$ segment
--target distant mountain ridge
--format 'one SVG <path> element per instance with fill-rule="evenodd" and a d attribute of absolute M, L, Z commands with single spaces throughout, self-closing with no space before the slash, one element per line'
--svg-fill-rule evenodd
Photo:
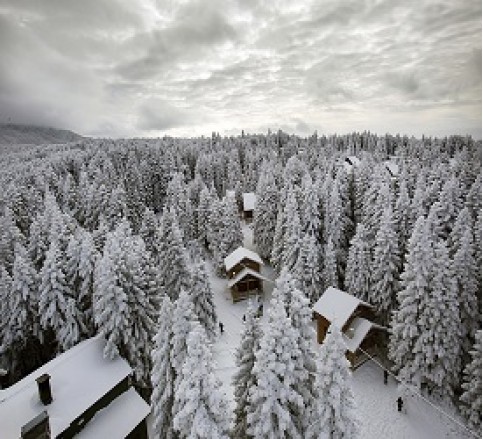
<path fill-rule="evenodd" d="M 65 143 L 78 141 L 83 139 L 83 137 L 71 131 L 47 127 L 30 125 L 16 124 L 0 124 L 0 145 L 32 144 L 35 145 L 46 144 Z"/>

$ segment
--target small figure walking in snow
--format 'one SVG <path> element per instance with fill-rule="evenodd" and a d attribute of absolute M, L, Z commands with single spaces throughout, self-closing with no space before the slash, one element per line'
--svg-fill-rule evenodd
<path fill-rule="evenodd" d="M 398 397 L 397 402 L 398 412 L 401 412 L 403 407 L 403 401 L 401 397 Z"/>
<path fill-rule="evenodd" d="M 220 333 L 223 334 L 224 332 L 224 326 L 222 322 L 220 320 L 219 325 Z"/>
<path fill-rule="evenodd" d="M 242 318 L 243 322 L 247 321 L 246 320 L 246 318 L 245 313 Z"/>
<path fill-rule="evenodd" d="M 384 370 L 384 384 L 387 385 L 388 381 L 388 374 L 387 370 Z"/>

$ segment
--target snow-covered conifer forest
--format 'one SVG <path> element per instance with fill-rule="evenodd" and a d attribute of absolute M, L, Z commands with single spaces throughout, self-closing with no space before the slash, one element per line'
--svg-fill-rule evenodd
<path fill-rule="evenodd" d="M 481 291 L 482 243 L 481 142 L 468 137 L 422 138 L 364 133 L 303 138 L 282 132 L 232 137 L 133 139 L 83 139 L 70 143 L 3 149 L 0 162 L 0 368 L 7 370 L 10 385 L 86 338 L 99 334 L 106 338 L 105 358 L 124 357 L 133 368 L 135 384 L 152 406 L 150 435 L 155 438 L 342 438 L 369 437 L 369 426 L 377 417 L 388 437 L 404 437 L 405 432 L 391 430 L 391 421 L 375 410 L 371 418 L 361 413 L 365 395 L 354 395 L 353 386 L 362 370 L 349 370 L 342 334 L 334 327 L 322 345 L 317 345 L 311 307 L 329 286 L 340 288 L 374 306 L 379 324 L 388 327 L 377 358 L 398 380 L 446 411 L 472 431 L 481 433 Z M 258 303 L 243 301 L 243 322 L 231 323 L 239 315 L 229 310 L 240 306 L 222 297 L 226 284 L 223 259 L 243 243 L 247 229 L 267 267 L 273 267 L 273 291 L 263 299 L 263 318 Z M 220 342 L 236 357 L 227 381 L 217 364 Z M 241 219 L 242 193 L 255 192 L 257 201 L 251 223 Z M 472 434 L 455 424 L 452 432 L 457 438 Z M 411 399 L 406 399 L 406 419 L 411 422 Z"/>

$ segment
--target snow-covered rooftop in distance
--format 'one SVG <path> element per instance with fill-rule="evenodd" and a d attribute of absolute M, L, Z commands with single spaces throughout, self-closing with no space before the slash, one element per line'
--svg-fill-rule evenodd
<path fill-rule="evenodd" d="M 254 210 L 256 201 L 256 194 L 254 193 L 244 193 L 243 196 L 243 207 L 245 211 L 247 211 Z"/>
<path fill-rule="evenodd" d="M 226 196 L 229 197 L 234 198 L 236 195 L 236 191 L 232 190 L 226 190 Z"/>
<path fill-rule="evenodd" d="M 330 286 L 313 306 L 313 311 L 326 318 L 330 322 L 334 324 L 341 330 L 357 307 L 361 304 L 371 308 L 371 305 L 343 291 Z"/>
<path fill-rule="evenodd" d="M 356 167 L 360 165 L 360 160 L 358 157 L 354 156 L 348 156 L 345 158 L 345 162 L 353 166 L 357 166 Z"/>
<path fill-rule="evenodd" d="M 348 350 L 353 353 L 357 350 L 368 333 L 372 328 L 376 328 L 386 330 L 386 328 L 382 326 L 376 324 L 366 319 L 360 317 L 356 317 L 351 323 L 349 328 L 344 332 L 344 341 Z"/>
<path fill-rule="evenodd" d="M 246 276 L 250 275 L 264 281 L 271 281 L 259 273 L 247 267 L 246 267 L 238 273 L 235 277 L 228 282 L 228 286 L 231 288 L 232 287 Z"/>
<path fill-rule="evenodd" d="M 0 437 L 5 438 L 12 438 L 19 439 L 21 427 L 45 410 L 48 414 L 52 437 L 55 437 L 64 430 L 81 414 L 132 372 L 131 368 L 123 358 L 119 357 L 113 360 L 104 359 L 103 352 L 105 341 L 100 335 L 84 341 L 47 363 L 7 389 L 0 390 Z M 36 379 L 44 373 L 49 373 L 53 400 L 51 404 L 46 406 L 40 401 Z"/>
<path fill-rule="evenodd" d="M 263 262 L 260 256 L 256 253 L 246 248 L 240 246 L 225 258 L 224 262 L 226 270 L 228 271 L 241 261 L 246 258 L 253 261 L 263 265 Z"/>
<path fill-rule="evenodd" d="M 399 165 L 393 161 L 392 161 L 389 160 L 384 162 L 384 165 L 391 175 L 393 177 L 397 176 L 399 173 Z"/>
<path fill-rule="evenodd" d="M 81 432 L 76 435 L 76 438 L 83 439 L 116 438 L 125 438 L 142 420 L 146 418 L 150 411 L 150 407 L 132 387 L 118 397 L 105 408 L 101 410 L 92 418 Z"/>

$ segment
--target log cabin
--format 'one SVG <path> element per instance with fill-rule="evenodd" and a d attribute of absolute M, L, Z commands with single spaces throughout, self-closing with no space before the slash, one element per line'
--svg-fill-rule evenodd
<path fill-rule="evenodd" d="M 259 294 L 263 292 L 263 281 L 268 280 L 260 274 L 263 262 L 258 254 L 243 247 L 239 247 L 224 259 L 227 278 L 229 279 L 228 285 L 234 302 L 247 298 L 251 294 Z"/>
<path fill-rule="evenodd" d="M 317 325 L 317 343 L 323 343 L 329 327 L 332 323 L 341 330 L 345 343 L 347 347 L 346 356 L 350 363 L 352 368 L 354 369 L 364 362 L 367 358 L 363 351 L 373 354 L 377 351 L 378 339 L 381 331 L 385 331 L 388 329 L 374 322 L 374 307 L 368 303 L 361 300 L 343 291 L 333 287 L 329 287 L 314 305 L 313 310 Z"/>
<path fill-rule="evenodd" d="M 243 196 L 243 216 L 245 220 L 245 221 L 249 222 L 253 219 L 253 215 L 255 207 L 256 201 L 256 195 L 253 193 L 244 193 Z"/>
<path fill-rule="evenodd" d="M 121 356 L 111 360 L 104 358 L 103 353 L 105 341 L 100 335 L 82 342 L 55 358 L 10 387 L 0 390 L 0 437 L 7 439 L 21 439 L 77 438 L 81 439 L 114 437 L 134 439 L 147 439 L 147 431 L 146 418 L 150 411 L 150 407 L 132 386 L 132 369 Z"/>

